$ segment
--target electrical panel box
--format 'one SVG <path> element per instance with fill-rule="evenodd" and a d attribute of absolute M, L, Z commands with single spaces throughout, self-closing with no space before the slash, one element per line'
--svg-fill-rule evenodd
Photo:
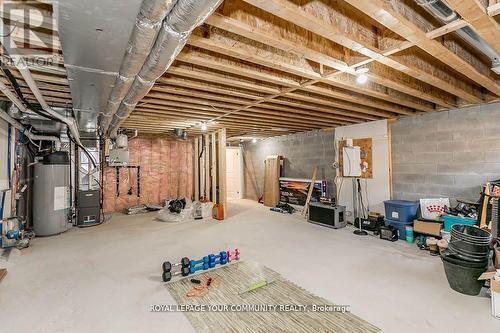
<path fill-rule="evenodd" d="M 360 147 L 357 146 L 353 147 L 343 147 L 343 177 L 360 177 L 362 173 L 361 166 L 361 151 Z"/>
<path fill-rule="evenodd" d="M 111 149 L 109 153 L 109 166 L 115 167 L 118 166 L 128 166 L 129 162 L 129 153 L 128 149 L 122 148 L 114 148 L 116 149 Z"/>

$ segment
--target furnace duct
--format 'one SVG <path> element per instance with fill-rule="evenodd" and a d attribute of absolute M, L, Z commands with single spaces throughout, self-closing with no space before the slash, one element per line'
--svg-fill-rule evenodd
<path fill-rule="evenodd" d="M 99 122 L 104 130 L 108 127 L 113 115 L 117 112 L 124 97 L 126 96 L 143 65 L 146 58 L 155 42 L 157 34 L 162 25 L 162 21 L 178 0 L 144 0 L 139 13 L 122 62 L 118 75 L 104 111 L 100 113 L 100 120 Z"/>
<path fill-rule="evenodd" d="M 116 136 L 116 132 L 121 124 L 130 114 L 134 109 L 139 101 L 150 91 L 156 81 L 170 66 L 184 46 L 193 30 L 205 21 L 207 17 L 211 15 L 223 0 L 209 0 L 205 1 L 193 0 L 179 0 L 173 5 L 171 5 L 154 42 L 150 51 L 141 68 L 132 82 L 128 82 L 121 84 L 121 89 L 129 89 L 119 104 L 117 100 L 110 100 L 105 117 L 109 119 L 103 123 L 103 130 L 108 132 L 112 137 Z M 144 2 L 140 13 L 145 16 L 148 12 L 145 8 Z M 119 97 L 123 95 L 122 91 L 111 95 Z M 137 49 L 134 45 L 130 45 L 128 50 Z M 135 38 L 131 38 L 130 43 L 134 43 Z M 122 69 L 128 66 L 122 65 Z M 129 59 L 126 55 L 125 60 Z"/>

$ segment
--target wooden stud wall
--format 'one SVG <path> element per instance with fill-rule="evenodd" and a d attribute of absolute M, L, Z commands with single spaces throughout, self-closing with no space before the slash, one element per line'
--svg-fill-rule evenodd
<path fill-rule="evenodd" d="M 194 182 L 194 200 L 205 200 L 224 205 L 224 216 L 226 216 L 227 193 L 226 182 L 226 129 L 221 129 L 211 133 L 193 138 L 194 152 Z"/>

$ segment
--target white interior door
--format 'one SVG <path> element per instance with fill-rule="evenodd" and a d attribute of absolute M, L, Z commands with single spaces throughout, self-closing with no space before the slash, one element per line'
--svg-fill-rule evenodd
<path fill-rule="evenodd" d="M 242 188 L 243 184 L 243 170 L 242 155 L 242 151 L 240 147 L 228 147 L 226 150 L 226 159 L 227 189 L 227 195 L 228 199 L 243 199 L 243 192 Z"/>

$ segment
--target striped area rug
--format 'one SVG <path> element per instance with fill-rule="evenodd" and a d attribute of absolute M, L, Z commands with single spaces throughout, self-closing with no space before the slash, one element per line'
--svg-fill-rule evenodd
<path fill-rule="evenodd" d="M 194 306 L 205 305 L 205 310 L 210 306 L 218 306 L 215 311 L 203 312 L 187 311 L 185 314 L 197 332 L 325 332 L 335 332 L 358 333 L 380 332 L 380 329 L 349 312 L 328 312 L 312 311 L 312 305 L 333 306 L 335 305 L 320 297 L 314 295 L 284 278 L 276 272 L 262 265 L 252 262 L 243 261 L 215 269 L 196 276 L 197 279 L 204 280 L 210 277 L 214 278 L 214 284 L 203 297 L 187 297 L 186 295 L 193 287 L 189 277 L 167 284 L 166 287 L 179 305 Z M 267 312 L 256 311 L 238 312 L 246 305 L 268 306 L 277 305 L 276 310 Z M 259 289 L 241 294 L 242 291 L 246 290 L 253 284 L 264 279 L 273 283 Z M 226 305 L 234 311 L 218 311 Z M 303 311 L 298 306 L 308 306 L 308 310 Z"/>

